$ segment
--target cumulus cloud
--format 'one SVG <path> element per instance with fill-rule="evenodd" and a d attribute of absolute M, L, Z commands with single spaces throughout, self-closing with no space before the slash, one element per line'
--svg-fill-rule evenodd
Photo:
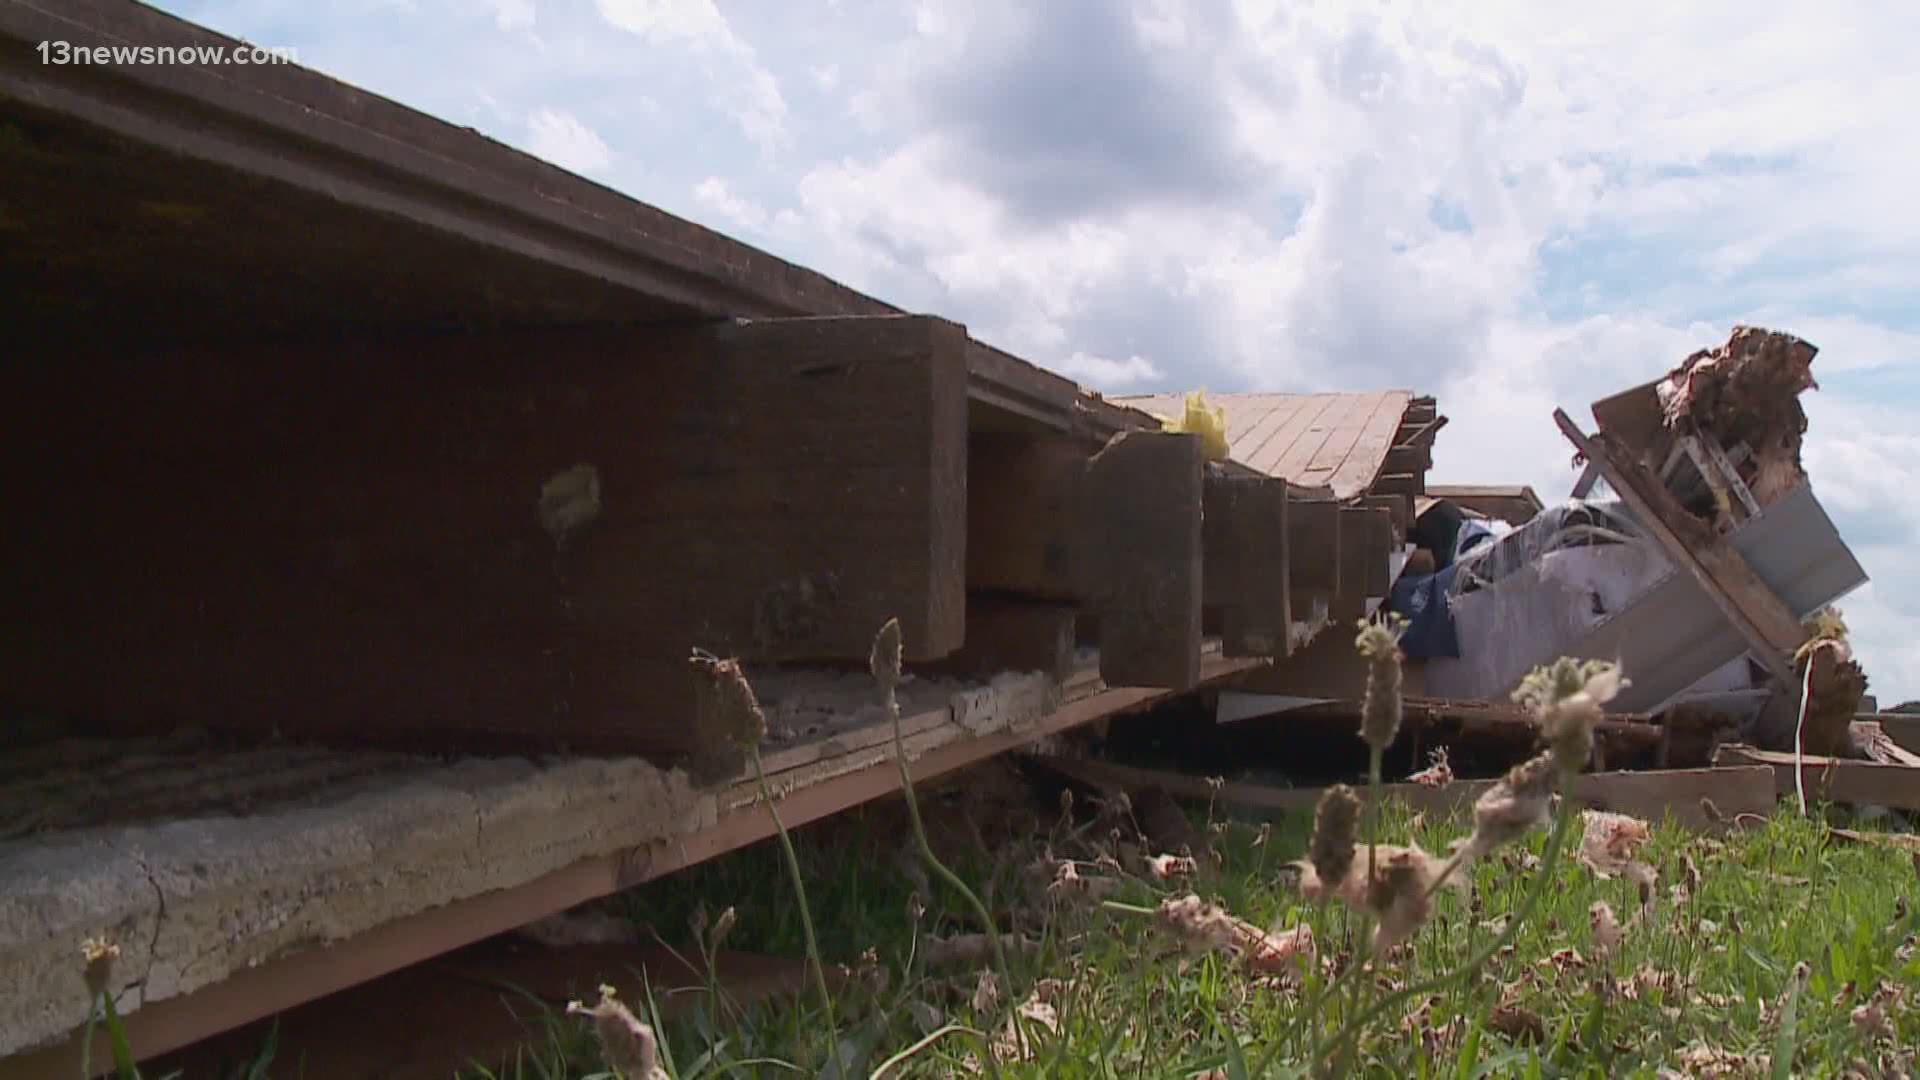
<path fill-rule="evenodd" d="M 494 13 L 497 27 L 503 31 L 524 30 L 532 27 L 537 19 L 533 0 L 487 0 Z"/>
<path fill-rule="evenodd" d="M 575 172 L 589 174 L 606 170 L 612 163 L 612 151 L 599 135 L 570 113 L 553 109 L 541 109 L 530 117 L 528 138 L 530 151 L 540 157 Z"/>
<path fill-rule="evenodd" d="M 726 223 L 746 229 L 757 230 L 767 222 L 767 212 L 757 204 L 734 193 L 724 178 L 709 176 L 694 187 L 694 197 L 699 204 L 712 210 Z"/>
<path fill-rule="evenodd" d="M 1092 355 L 1084 352 L 1074 352 L 1059 366 L 1060 372 L 1088 384 L 1104 386 L 1119 390 L 1144 382 L 1158 380 L 1164 377 L 1160 369 L 1142 356 L 1133 355 L 1121 360 Z"/>
<path fill-rule="evenodd" d="M 715 60 L 705 91 L 719 96 L 743 131 L 765 151 L 784 144 L 787 104 L 774 75 L 761 64 L 754 49 L 733 31 L 732 25 L 711 0 L 596 0 L 598 11 L 607 23 L 662 49 L 690 49 Z"/>

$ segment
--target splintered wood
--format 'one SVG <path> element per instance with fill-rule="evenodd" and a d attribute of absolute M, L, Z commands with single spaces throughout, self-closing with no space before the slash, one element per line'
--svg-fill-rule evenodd
<path fill-rule="evenodd" d="M 1555 410 L 1555 418 L 1562 431 L 1579 452 L 1592 462 L 1665 552 L 1678 565 L 1688 570 L 1750 645 L 1772 674 L 1784 681 L 1793 679 L 1791 656 L 1807 639 L 1806 631 L 1736 550 L 1681 508 L 1657 477 L 1641 462 L 1619 447 L 1615 438 L 1605 432 L 1587 437 L 1563 410 Z"/>
<path fill-rule="evenodd" d="M 941 656 L 961 644 L 965 611 L 966 332 L 954 323 L 915 315 L 418 338 L 402 349 L 390 343 L 102 356 L 33 368 L 3 437 L 14 458 L 38 462 L 16 493 L 39 509 L 0 538 L 10 627 L 25 628 L 0 651 L 0 675 L 18 704 L 136 728 L 196 724 L 306 738 L 445 748 L 626 751 L 693 761 L 707 774 L 738 764 L 695 724 L 689 650 L 767 661 L 864 658 L 875 626 L 899 617 L 911 661 Z"/>

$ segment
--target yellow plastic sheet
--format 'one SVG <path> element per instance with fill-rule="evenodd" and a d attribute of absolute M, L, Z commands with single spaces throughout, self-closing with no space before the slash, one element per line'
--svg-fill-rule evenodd
<path fill-rule="evenodd" d="M 1185 394 L 1184 411 L 1180 417 L 1173 419 L 1162 418 L 1164 429 L 1170 432 L 1198 434 L 1205 455 L 1210 461 L 1220 462 L 1229 459 L 1229 447 L 1224 409 L 1206 404 L 1205 391 L 1194 391 Z"/>

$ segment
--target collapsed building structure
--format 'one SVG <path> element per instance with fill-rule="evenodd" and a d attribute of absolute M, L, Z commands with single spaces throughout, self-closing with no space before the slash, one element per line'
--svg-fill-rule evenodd
<path fill-rule="evenodd" d="M 1170 424 L 1180 398 L 1103 398 L 931 315 L 909 313 L 456 127 L 293 65 L 56 66 L 38 62 L 33 45 L 231 47 L 237 42 L 127 0 L 0 1 L 1 310 L 19 341 L 46 343 L 13 376 L 0 429 L 19 471 L 0 578 L 0 966 L 0 1077 L 73 1074 L 88 1010 L 80 943 L 105 937 L 122 950 L 113 986 L 138 1053 L 155 1055 L 765 838 L 774 829 L 753 776 L 756 753 L 790 826 L 896 791 L 893 731 L 860 670 L 877 627 L 898 618 L 913 679 L 902 687 L 902 742 L 919 779 L 1179 698 L 1210 702 L 1224 719 L 1338 714 L 1359 684 L 1347 627 L 1383 609 L 1412 615 L 1410 683 L 1409 715 L 1506 725 L 1502 694 L 1540 648 L 1593 656 L 1653 644 L 1616 736 L 1639 747 L 1657 727 L 1649 713 L 1711 683 L 1745 654 L 1774 681 L 1793 677 L 1804 617 L 1863 578 L 1805 485 L 1783 469 L 1787 429 L 1726 410 L 1750 385 L 1740 352 L 1596 407 L 1599 435 L 1567 431 L 1621 501 L 1544 508 L 1531 490 L 1441 490 L 1425 483 L 1444 415 L 1414 391 L 1218 397 L 1224 444 Z M 768 732 L 755 747 L 708 705 L 695 655 L 741 658 L 765 707 Z M 1590 581 L 1563 554 L 1604 539 L 1635 554 L 1638 576 Z M 1442 601 L 1447 627 L 1423 625 L 1419 597 Z M 1580 581 L 1603 610 L 1562 609 Z M 1476 548 L 1494 518 L 1514 531 Z"/>
<path fill-rule="evenodd" d="M 1408 512 L 1333 494 L 1373 486 L 1393 450 L 1351 435 L 1436 423 L 1431 403 L 1390 394 L 1338 412 L 1338 484 L 1303 490 L 1243 462 L 1207 460 L 1201 440 L 975 339 L 954 321 L 906 312 L 491 141 L 297 66 L 41 64 L 34 47 L 228 49 L 241 43 L 127 0 L 0 1 L 0 168 L 5 170 L 0 307 L 14 336 L 39 350 L 11 373 L 0 430 L 16 470 L 0 585 L 7 637 L 0 651 L 0 967 L 0 1076 L 71 1074 L 89 1009 L 79 948 L 103 937 L 121 950 L 112 986 L 139 1054 L 156 1054 L 768 836 L 747 747 L 704 704 L 695 653 L 741 658 L 765 701 L 769 731 L 757 752 L 792 826 L 896 789 L 891 730 L 858 666 L 882 622 L 898 618 L 914 682 L 903 688 L 905 752 L 924 779 L 1272 661 L 1331 613 L 1358 612 L 1389 580 L 1389 532 Z"/>

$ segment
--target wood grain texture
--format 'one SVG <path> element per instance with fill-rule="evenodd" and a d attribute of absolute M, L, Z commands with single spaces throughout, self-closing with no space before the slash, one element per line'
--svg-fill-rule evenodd
<path fill-rule="evenodd" d="M 1303 489 L 1323 488 L 1342 499 L 1365 494 L 1391 454 L 1404 440 L 1400 435 L 1412 396 L 1407 391 L 1395 390 L 1367 393 L 1330 393 L 1312 394 L 1246 393 L 1209 395 L 1207 404 L 1219 407 L 1226 417 L 1231 458 L 1257 471 L 1286 480 Z M 1116 399 L 1163 416 L 1177 416 L 1183 408 L 1182 395 L 1164 394 Z M 1438 428 L 1430 400 L 1425 409 L 1423 422 Z"/>
<path fill-rule="evenodd" d="M 1227 656 L 1284 657 L 1289 651 L 1292 615 L 1287 544 L 1289 485 L 1278 478 L 1208 475 L 1204 487 L 1203 548 L 1203 593 L 1205 605 L 1223 612 L 1223 636 Z"/>
<path fill-rule="evenodd" d="M 1198 684 L 1200 666 L 1202 586 L 1202 450 L 1198 435 L 1130 432 L 1119 435 L 1089 461 L 1081 495 L 1086 557 L 1082 565 L 1086 594 L 1099 621 L 1102 678 L 1110 685 L 1186 690 Z"/>
<path fill-rule="evenodd" d="M 0 605 L 8 615 L 0 678 L 17 705 L 67 711 L 115 729 L 193 724 L 319 739 L 434 748 L 606 749 L 730 763 L 695 722 L 685 658 L 693 647 L 764 660 L 863 659 L 879 624 L 900 617 L 910 660 L 937 657 L 959 646 L 964 632 L 965 331 L 939 319 L 900 316 L 787 320 L 679 328 L 384 339 L 327 346 L 78 357 L 27 372 L 0 434 L 10 455 L 40 464 L 17 490 L 38 512 L 1 538 Z M 571 531 L 556 532 L 569 498 L 542 489 L 573 483 Z"/>
<path fill-rule="evenodd" d="M 1390 586 L 1390 555 L 1394 545 L 1392 512 L 1386 508 L 1358 505 L 1341 507 L 1340 589 L 1336 596 L 1336 614 L 1343 618 L 1357 618 L 1363 612 L 1365 599 L 1386 597 Z"/>
<path fill-rule="evenodd" d="M 1291 594 L 1295 607 L 1303 614 L 1310 612 L 1314 598 L 1324 599 L 1330 606 L 1340 588 L 1342 562 L 1341 505 L 1329 499 L 1290 499 L 1287 542 Z"/>

